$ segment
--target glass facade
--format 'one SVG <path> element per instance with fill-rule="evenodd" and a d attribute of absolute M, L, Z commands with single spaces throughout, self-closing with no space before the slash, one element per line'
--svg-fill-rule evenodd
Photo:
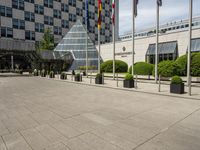
<path fill-rule="evenodd" d="M 192 39 L 191 51 L 194 52 L 200 52 L 200 38 L 196 38 L 198 39 Z"/>
<path fill-rule="evenodd" d="M 71 53 L 73 57 L 73 61 L 71 66 L 69 70 L 78 70 L 80 66 L 86 66 L 86 51 L 88 55 L 88 66 L 95 66 L 96 69 L 98 65 L 98 53 L 96 48 L 94 44 L 88 35 L 87 32 L 79 19 L 76 23 L 64 37 L 60 43 L 57 46 L 54 51 L 66 52 L 70 52 Z M 88 51 L 85 50 L 88 49 Z"/>

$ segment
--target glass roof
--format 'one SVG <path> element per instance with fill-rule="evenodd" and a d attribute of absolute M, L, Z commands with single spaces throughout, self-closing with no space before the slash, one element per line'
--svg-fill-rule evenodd
<path fill-rule="evenodd" d="M 86 58 L 87 40 L 88 42 L 88 66 L 95 66 L 97 69 L 98 63 L 98 53 L 96 48 L 94 44 L 88 35 L 87 32 L 79 19 L 75 24 L 56 47 L 54 50 L 54 51 L 65 52 L 69 52 L 72 54 L 73 58 L 73 62 L 69 70 L 78 70 L 80 66 L 85 66 L 86 64 Z"/>
<path fill-rule="evenodd" d="M 159 54 L 163 54 L 176 53 L 177 47 L 177 41 L 171 41 L 173 42 L 159 43 L 158 48 L 158 52 Z M 155 51 L 156 45 L 155 43 L 153 44 L 149 44 L 148 50 L 147 51 L 147 55 L 155 55 Z"/>

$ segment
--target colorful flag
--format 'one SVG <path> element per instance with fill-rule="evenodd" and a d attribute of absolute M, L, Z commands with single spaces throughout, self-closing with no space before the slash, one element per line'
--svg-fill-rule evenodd
<path fill-rule="evenodd" d="M 162 6 L 162 0 L 157 0 L 157 2 L 158 6 Z"/>
<path fill-rule="evenodd" d="M 135 9 L 134 14 L 136 18 L 137 15 L 137 7 L 139 0 L 134 0 L 134 8 L 135 6 L 134 11 Z"/>
<path fill-rule="evenodd" d="M 115 22 L 115 0 L 112 0 L 112 23 L 114 26 Z"/>
<path fill-rule="evenodd" d="M 89 17 L 89 13 L 88 4 L 88 0 L 85 0 L 85 23 L 87 27 L 88 31 L 90 26 Z"/>
<path fill-rule="evenodd" d="M 102 1 L 100 0 L 98 0 L 98 29 L 102 28 L 101 27 L 102 15 L 101 17 L 102 7 Z"/>

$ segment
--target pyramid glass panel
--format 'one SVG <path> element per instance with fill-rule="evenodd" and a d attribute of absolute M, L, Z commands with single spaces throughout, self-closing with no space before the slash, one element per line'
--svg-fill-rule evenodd
<path fill-rule="evenodd" d="M 64 37 L 54 50 L 55 51 L 67 51 L 71 53 L 73 57 L 73 61 L 69 69 L 70 70 L 79 70 L 79 67 L 82 66 L 86 66 L 86 52 L 88 52 L 88 66 L 94 66 L 97 70 L 98 62 L 98 53 L 96 48 L 94 44 L 88 35 L 87 32 L 79 19 L 75 24 L 70 30 Z M 86 50 L 87 49 L 89 50 Z"/>

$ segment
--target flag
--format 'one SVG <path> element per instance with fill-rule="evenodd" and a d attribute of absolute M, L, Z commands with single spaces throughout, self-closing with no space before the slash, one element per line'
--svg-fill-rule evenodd
<path fill-rule="evenodd" d="M 137 15 L 137 7 L 139 0 L 134 0 L 134 8 L 135 6 L 134 11 L 135 9 L 134 14 L 135 18 Z"/>
<path fill-rule="evenodd" d="M 89 13 L 88 4 L 88 0 L 85 0 L 85 23 L 87 27 L 87 29 L 88 31 L 90 26 L 89 17 Z"/>
<path fill-rule="evenodd" d="M 112 23 L 114 26 L 115 22 L 115 0 L 112 0 Z"/>
<path fill-rule="evenodd" d="M 157 0 L 157 2 L 158 6 L 162 6 L 162 0 Z"/>
<path fill-rule="evenodd" d="M 102 7 L 102 1 L 100 0 L 98 0 L 98 29 L 102 28 L 101 27 L 102 15 L 101 17 Z"/>

